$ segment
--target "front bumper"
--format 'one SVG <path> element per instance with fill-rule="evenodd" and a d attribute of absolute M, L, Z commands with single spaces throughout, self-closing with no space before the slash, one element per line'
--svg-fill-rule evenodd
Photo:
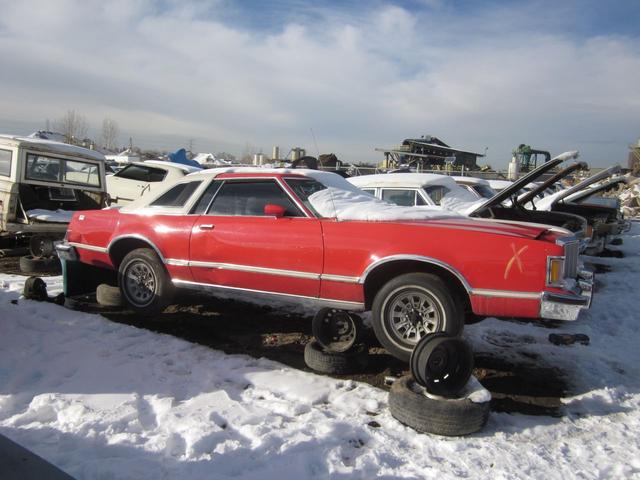
<path fill-rule="evenodd" d="M 573 321 L 577 319 L 581 310 L 589 308 L 591 304 L 593 288 L 594 278 L 593 272 L 583 269 L 578 272 L 578 277 L 576 285 L 573 290 L 566 293 L 543 292 L 541 300 L 540 313 L 541 318 L 556 320 Z"/>

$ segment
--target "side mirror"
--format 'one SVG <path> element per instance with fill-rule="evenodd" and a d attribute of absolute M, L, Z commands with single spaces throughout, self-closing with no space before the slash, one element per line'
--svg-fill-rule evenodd
<path fill-rule="evenodd" d="M 275 204 L 267 204 L 264 208 L 264 214 L 267 216 L 273 216 L 277 218 L 281 218 L 284 216 L 285 212 L 285 208 L 279 205 Z"/>

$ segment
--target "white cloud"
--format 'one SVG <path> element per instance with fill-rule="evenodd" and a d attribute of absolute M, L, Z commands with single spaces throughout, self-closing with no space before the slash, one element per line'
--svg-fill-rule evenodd
<path fill-rule="evenodd" d="M 454 16 L 444 8 L 415 13 L 396 6 L 380 6 L 363 15 L 318 10 L 313 22 L 309 13 L 279 29 L 251 30 L 222 20 L 229 16 L 222 3 L 198 2 L 169 2 L 161 9 L 152 1 L 66 2 L 12 2 L 4 5 L 0 25 L 0 55 L 12 65 L 0 72 L 0 85 L 7 98 L 0 119 L 35 122 L 62 115 L 69 108 L 77 109 L 97 127 L 106 115 L 116 120 L 124 134 L 153 141 L 167 134 L 199 139 L 203 148 L 241 150 L 247 141 L 268 151 L 271 145 L 312 147 L 310 128 L 314 130 L 322 151 L 334 151 L 347 160 L 380 161 L 373 148 L 399 143 L 403 138 L 430 133 L 458 146 L 482 152 L 487 145 L 493 166 L 505 166 L 512 147 L 524 142 L 554 151 L 581 148 L 587 161 L 602 164 L 625 161 L 627 144 L 640 134 L 640 92 L 636 80 L 640 75 L 640 49 L 637 39 L 625 37 L 598 37 L 582 40 L 538 26 L 524 31 L 513 26 L 531 11 L 498 9 L 484 11 L 481 19 Z"/>

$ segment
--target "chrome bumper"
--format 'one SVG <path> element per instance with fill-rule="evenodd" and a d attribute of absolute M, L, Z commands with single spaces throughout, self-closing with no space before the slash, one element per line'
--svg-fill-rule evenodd
<path fill-rule="evenodd" d="M 75 247 L 63 242 L 61 243 L 55 244 L 55 249 L 58 256 L 61 260 L 70 261 L 78 261 L 78 255 Z"/>
<path fill-rule="evenodd" d="M 591 303 L 594 279 L 593 272 L 583 269 L 578 272 L 577 286 L 571 291 L 563 294 L 548 292 L 542 294 L 540 310 L 540 317 L 546 319 L 572 321 L 577 319 L 581 310 L 589 308 Z"/>

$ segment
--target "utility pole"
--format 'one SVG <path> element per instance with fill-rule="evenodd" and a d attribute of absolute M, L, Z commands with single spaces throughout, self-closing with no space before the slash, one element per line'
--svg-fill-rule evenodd
<path fill-rule="evenodd" d="M 193 153 L 193 149 L 194 141 L 193 139 L 189 139 L 189 152 Z"/>

